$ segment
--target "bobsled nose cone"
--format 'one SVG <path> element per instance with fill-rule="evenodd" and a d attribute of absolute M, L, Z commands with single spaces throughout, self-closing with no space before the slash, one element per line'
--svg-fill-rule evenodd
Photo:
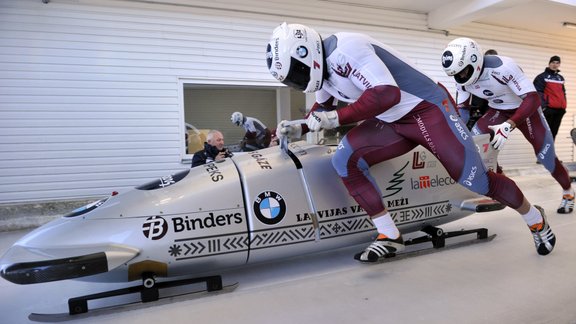
<path fill-rule="evenodd" d="M 130 260 L 139 254 L 139 250 L 127 247 L 122 248 L 115 246 L 107 251 L 91 253 L 89 254 L 54 259 L 31 261 L 12 261 L 8 260 L 22 259 L 31 260 L 30 255 L 24 255 L 25 251 L 13 247 L 2 260 L 0 267 L 0 276 L 13 283 L 20 284 L 30 284 L 78 278 L 106 272 L 111 270 Z M 15 254 L 18 258 L 13 258 Z M 100 248 L 104 250 L 105 246 Z"/>
<path fill-rule="evenodd" d="M 17 284 L 29 284 L 46 282 L 76 278 L 106 272 L 108 271 L 107 265 L 106 254 L 102 252 L 88 255 L 60 259 L 31 262 L 14 263 L 5 267 L 1 270 L 0 275 L 7 280 Z"/>

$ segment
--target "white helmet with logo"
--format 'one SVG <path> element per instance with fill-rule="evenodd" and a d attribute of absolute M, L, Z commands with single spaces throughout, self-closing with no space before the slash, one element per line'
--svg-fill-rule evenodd
<path fill-rule="evenodd" d="M 463 86 L 471 85 L 477 81 L 482 71 L 484 55 L 482 53 L 480 46 L 473 40 L 469 38 L 457 38 L 450 42 L 447 46 L 442 55 L 442 65 L 446 74 L 449 76 L 454 76 L 457 83 Z"/>
<path fill-rule="evenodd" d="M 288 24 L 284 22 L 273 31 L 271 39 L 267 47 L 267 54 L 266 52 L 267 63 L 270 73 L 279 81 L 289 86 L 308 93 L 314 92 L 321 89 L 323 81 L 324 61 L 322 41 L 321 36 L 314 30 L 306 26 L 298 24 Z"/>
<path fill-rule="evenodd" d="M 234 125 L 239 126 L 243 125 L 243 121 L 244 117 L 242 113 L 240 112 L 235 112 L 231 115 L 231 120 Z"/>

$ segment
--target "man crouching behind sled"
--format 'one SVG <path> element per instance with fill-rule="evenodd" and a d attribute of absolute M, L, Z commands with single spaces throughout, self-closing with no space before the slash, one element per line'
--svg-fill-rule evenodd
<path fill-rule="evenodd" d="M 543 209 L 528 202 L 514 181 L 503 175 L 497 174 L 486 169 L 469 132 L 460 123 L 451 121 L 457 114 L 453 100 L 445 89 L 420 71 L 393 49 L 363 34 L 340 32 L 323 39 L 315 30 L 304 25 L 284 23 L 274 30 L 267 48 L 267 62 L 270 73 L 278 80 L 289 86 L 307 93 L 315 92 L 316 101 L 307 118 L 305 125 L 285 126 L 282 121 L 277 129 L 278 136 L 300 135 L 304 132 L 335 128 L 341 125 L 364 121 L 345 134 L 332 159 L 333 166 L 351 195 L 361 207 L 367 211 L 379 233 L 378 238 L 363 251 L 355 255 L 355 259 L 364 262 L 376 262 L 381 258 L 404 251 L 404 241 L 391 216 L 383 203 L 381 193 L 370 175 L 370 166 L 403 155 L 420 144 L 437 157 L 453 179 L 472 191 L 488 196 L 518 211 L 526 222 L 533 236 L 538 255 L 547 255 L 553 250 L 556 239 L 546 219 Z M 337 99 L 350 104 L 336 110 Z M 475 177 L 470 180 L 468 174 L 477 169 Z M 463 128 L 467 136 L 459 136 Z"/>

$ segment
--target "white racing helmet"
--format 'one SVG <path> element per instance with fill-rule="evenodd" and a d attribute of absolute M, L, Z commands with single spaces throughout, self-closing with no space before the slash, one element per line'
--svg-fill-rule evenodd
<path fill-rule="evenodd" d="M 322 40 L 320 35 L 314 30 L 306 26 L 298 24 L 288 24 L 284 22 L 273 31 L 271 39 L 267 47 L 266 57 L 269 70 L 272 75 L 281 82 L 289 86 L 300 90 L 307 93 L 314 92 L 321 89 L 323 81 L 324 62 Z"/>
<path fill-rule="evenodd" d="M 232 112 L 231 119 L 232 123 L 236 125 L 237 126 L 239 126 L 243 124 L 243 118 L 244 118 L 242 113 L 240 112 L 234 112 L 233 114 Z"/>
<path fill-rule="evenodd" d="M 456 82 L 460 85 L 467 86 L 476 82 L 481 74 L 484 56 L 479 45 L 473 40 L 469 38 L 457 38 L 450 42 L 447 46 L 442 55 L 442 65 L 445 72 L 448 76 L 454 76 Z"/>

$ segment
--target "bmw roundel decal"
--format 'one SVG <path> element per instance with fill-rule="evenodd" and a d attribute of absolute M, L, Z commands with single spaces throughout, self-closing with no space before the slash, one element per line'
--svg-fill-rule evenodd
<path fill-rule="evenodd" d="M 296 50 L 296 52 L 300 58 L 304 58 L 308 55 L 308 51 L 306 47 L 304 46 L 299 46 Z"/>
<path fill-rule="evenodd" d="M 265 224 L 272 225 L 277 224 L 282 221 L 285 215 L 286 211 L 286 205 L 283 197 L 279 194 L 275 192 L 271 191 L 266 191 L 259 194 L 254 201 L 253 208 L 254 212 L 256 216 L 261 222 Z"/>

